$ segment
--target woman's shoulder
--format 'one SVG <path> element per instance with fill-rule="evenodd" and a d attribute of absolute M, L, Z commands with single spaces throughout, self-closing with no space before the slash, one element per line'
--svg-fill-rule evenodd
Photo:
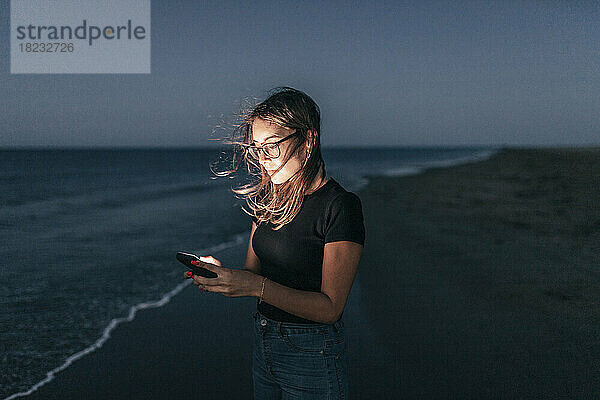
<path fill-rule="evenodd" d="M 354 197 L 358 198 L 358 195 L 353 192 L 346 189 L 337 181 L 333 178 L 330 178 L 330 182 L 328 182 L 328 190 L 326 194 L 328 198 L 332 199 L 340 197 L 343 198 L 350 198 Z"/>
<path fill-rule="evenodd" d="M 326 201 L 327 207 L 329 211 L 333 208 L 338 208 L 353 207 L 360 206 L 361 202 L 359 196 L 355 193 L 346 189 L 338 182 L 332 178 L 330 178 L 331 184 L 329 185 L 327 193 L 324 193 L 324 200 Z"/>
<path fill-rule="evenodd" d="M 348 190 L 337 184 L 332 186 L 329 200 L 327 204 L 324 220 L 325 243 L 337 241 L 353 241 L 364 246 L 365 236 L 365 231 L 363 219 L 362 203 L 358 195 Z"/>

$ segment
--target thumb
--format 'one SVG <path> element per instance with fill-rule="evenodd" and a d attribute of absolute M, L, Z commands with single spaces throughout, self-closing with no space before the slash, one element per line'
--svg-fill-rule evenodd
<path fill-rule="evenodd" d="M 203 263 L 202 267 L 214 272 L 217 267 L 212 261 L 213 261 L 211 257 L 199 257 L 200 259 Z"/>
<path fill-rule="evenodd" d="M 212 256 L 203 256 L 199 257 L 203 262 L 210 263 L 215 265 L 220 266 L 222 265 L 220 261 L 216 259 Z"/>

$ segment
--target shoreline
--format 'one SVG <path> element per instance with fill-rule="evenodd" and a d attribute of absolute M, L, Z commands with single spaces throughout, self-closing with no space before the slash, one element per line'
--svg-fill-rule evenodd
<path fill-rule="evenodd" d="M 598 216 L 582 205 L 598 192 L 585 191 L 591 177 L 574 167 L 566 171 L 573 162 L 587 162 L 597 172 L 600 149 L 551 149 L 501 149 L 489 159 L 446 167 L 431 167 L 418 174 L 398 177 L 370 176 L 368 185 L 357 192 L 362 201 L 368 235 L 357 279 L 361 287 L 360 294 L 353 288 L 349 302 L 354 310 L 359 302 L 364 312 L 344 313 L 351 352 L 351 398 L 383 397 L 444 398 L 448 395 L 473 396 L 518 395 L 543 393 L 551 395 L 549 381 L 516 382 L 514 374 L 537 368 L 518 357 L 517 351 L 538 350 L 537 356 L 550 366 L 576 361 L 575 354 L 588 362 L 574 369 L 581 375 L 600 351 L 596 346 L 586 355 L 577 353 L 576 345 L 590 344 L 576 335 L 597 333 L 593 324 L 585 321 L 598 321 L 597 283 L 589 265 L 598 259 L 590 245 L 597 237 Z M 238 398 L 251 389 L 248 347 L 251 343 L 249 333 L 244 331 L 256 303 L 251 299 L 228 299 L 216 295 L 201 297 L 193 289 L 185 289 L 167 305 L 139 313 L 131 323 L 122 325 L 102 348 L 77 361 L 27 398 L 80 398 L 86 395 L 130 398 L 198 396 L 205 398 Z M 570 395 L 600 393 L 600 389 L 591 382 L 539 366 L 537 372 L 572 381 Z M 580 340 L 570 347 L 570 357 L 554 355 L 546 358 L 534 333 L 546 332 L 541 344 L 557 346 L 566 340 Z M 244 244 L 220 256 L 231 265 L 237 265 L 246 251 Z M 183 348 L 189 342 L 199 342 L 206 352 L 203 363 Z M 214 309 L 202 313 L 204 321 L 195 323 L 180 308 L 191 313 L 194 307 L 207 307 L 207 301 Z M 235 374 L 235 387 L 211 383 L 223 373 Z M 368 321 L 377 335 L 365 341 L 361 324 Z M 373 343 L 387 351 L 378 351 L 377 364 L 368 361 Z M 495 347 L 513 343 L 504 361 Z M 194 365 L 207 376 L 198 379 L 185 365 Z M 467 348 L 478 355 L 466 360 L 458 348 Z M 363 386 L 365 372 L 380 385 Z M 517 265 L 525 260 L 537 269 L 524 271 Z M 573 215 L 567 210 L 571 204 L 583 209 Z M 568 189 L 579 190 L 578 196 L 565 194 Z M 436 346 L 424 341 L 424 337 L 439 341 Z M 226 309 L 226 319 L 213 313 Z M 381 269 L 382 265 L 402 266 L 396 269 Z M 570 270 L 560 268 L 566 262 L 575 267 Z M 518 342 L 515 328 L 525 336 Z M 147 362 L 151 371 L 139 373 Z M 193 332 L 206 333 L 198 340 Z M 559 189 L 557 198 L 550 189 Z M 477 316 L 478 326 L 469 317 Z M 515 317 L 524 323 L 515 326 Z M 227 352 L 226 356 L 217 352 L 217 348 Z M 220 366 L 215 372 L 205 368 Z M 559 329 L 555 336 L 549 328 Z M 559 213 L 550 221 L 551 212 Z M 390 319 L 390 310 L 398 317 Z M 116 387 L 106 387 L 111 380 Z M 536 207 L 544 201 L 545 208 Z"/>

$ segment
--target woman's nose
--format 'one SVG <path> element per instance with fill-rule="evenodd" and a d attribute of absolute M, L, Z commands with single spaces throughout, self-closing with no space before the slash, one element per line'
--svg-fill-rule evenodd
<path fill-rule="evenodd" d="M 259 151 L 259 161 L 264 168 L 265 164 L 265 163 L 267 160 L 270 161 L 270 158 L 269 158 L 265 155 L 263 151 Z"/>

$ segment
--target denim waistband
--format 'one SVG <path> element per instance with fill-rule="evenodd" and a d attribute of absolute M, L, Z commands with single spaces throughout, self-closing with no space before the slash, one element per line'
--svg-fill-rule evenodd
<path fill-rule="evenodd" d="M 342 329 L 344 325 L 341 319 L 332 324 L 317 323 L 311 324 L 285 322 L 273 320 L 265 316 L 257 310 L 254 312 L 253 317 L 255 320 L 259 319 L 266 320 L 268 326 L 269 325 L 274 326 L 278 329 L 284 328 L 295 329 L 328 329 L 333 328 L 337 333 Z"/>

